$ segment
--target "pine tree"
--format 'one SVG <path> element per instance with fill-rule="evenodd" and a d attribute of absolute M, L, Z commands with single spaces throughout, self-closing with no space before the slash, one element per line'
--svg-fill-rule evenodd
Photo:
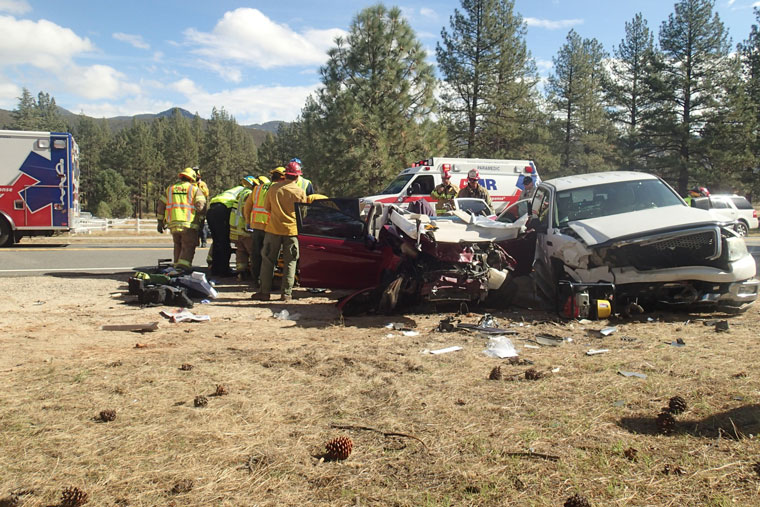
<path fill-rule="evenodd" d="M 40 122 L 39 113 L 36 101 L 27 88 L 22 88 L 22 96 L 18 98 L 19 102 L 16 109 L 12 113 L 13 122 L 10 128 L 14 130 L 37 130 Z"/>
<path fill-rule="evenodd" d="M 105 119 L 99 122 L 81 113 L 72 131 L 79 146 L 80 156 L 79 162 L 80 172 L 80 201 L 83 208 L 90 209 L 89 198 L 94 188 L 94 177 L 103 167 L 104 155 L 110 142 L 111 134 Z"/>
<path fill-rule="evenodd" d="M 441 41 L 436 48 L 437 58 L 445 83 L 442 96 L 442 111 L 449 126 L 452 146 L 466 156 L 493 156 L 517 152 L 524 148 L 526 127 L 537 118 L 535 87 L 537 80 L 536 69 L 525 44 L 526 26 L 521 16 L 514 12 L 514 2 L 510 0 L 461 0 L 462 12 L 456 9 L 450 20 L 450 28 L 441 32 Z"/>
<path fill-rule="evenodd" d="M 754 195 L 760 194 L 760 179 L 754 169 L 760 166 L 760 28 L 760 8 L 755 7 L 754 11 L 756 23 L 752 25 L 749 37 L 737 46 L 740 57 L 743 80 L 743 102 L 746 106 L 748 134 L 748 139 L 753 158 L 748 167 L 743 167 L 739 177 L 745 190 Z"/>
<path fill-rule="evenodd" d="M 659 41 L 664 60 L 661 70 L 658 74 L 659 90 L 662 94 L 658 115 L 661 151 L 672 154 L 674 171 L 664 170 L 662 175 L 675 182 L 678 191 L 685 194 L 691 180 L 697 183 L 704 178 L 704 172 L 712 170 L 705 162 L 707 144 L 700 134 L 708 124 L 715 121 L 720 112 L 720 104 L 727 100 L 727 83 L 730 76 L 729 41 L 727 33 L 717 13 L 713 12 L 714 0 L 681 0 L 675 6 L 675 12 L 660 26 Z"/>
<path fill-rule="evenodd" d="M 204 177 L 208 185 L 220 191 L 236 184 L 240 177 L 236 172 L 233 166 L 233 159 L 231 145 L 230 131 L 228 126 L 229 116 L 224 108 L 218 109 L 214 107 L 205 132 L 203 147 L 201 151 L 201 165 Z"/>

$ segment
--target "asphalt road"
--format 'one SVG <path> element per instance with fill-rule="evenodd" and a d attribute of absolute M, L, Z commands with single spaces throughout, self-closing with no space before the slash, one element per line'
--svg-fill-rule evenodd
<path fill-rule="evenodd" d="M 115 242 L 119 238 L 103 238 L 102 243 L 78 244 L 52 244 L 20 243 L 10 248 L 0 248 L 0 277 L 15 276 L 35 276 L 59 273 L 96 273 L 106 274 L 133 271 L 142 267 L 155 267 L 160 259 L 166 259 L 172 257 L 172 245 L 168 242 L 133 243 L 127 237 Z M 746 238 L 748 248 L 760 267 L 760 236 Z M 197 248 L 193 266 L 205 267 L 208 248 Z"/>

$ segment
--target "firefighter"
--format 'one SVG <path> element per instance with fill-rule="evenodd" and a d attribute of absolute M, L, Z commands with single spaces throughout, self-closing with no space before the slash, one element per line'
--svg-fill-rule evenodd
<path fill-rule="evenodd" d="M 490 208 L 493 208 L 490 195 L 486 189 L 479 184 L 479 173 L 477 169 L 471 169 L 468 173 L 467 185 L 458 191 L 456 198 L 473 198 L 482 199 L 487 203 Z"/>
<path fill-rule="evenodd" d="M 209 189 L 206 183 L 202 180 L 201 173 L 198 167 L 197 166 L 193 167 L 196 173 L 196 183 L 206 199 L 207 203 L 208 202 L 210 195 Z M 209 229 L 207 224 L 205 215 L 204 215 L 200 224 L 199 231 L 201 246 L 203 248 L 207 247 L 207 241 L 209 234 Z"/>
<path fill-rule="evenodd" d="M 178 174 L 179 181 L 168 187 L 159 202 L 157 210 L 159 216 L 157 230 L 162 233 L 166 227 L 171 231 L 174 245 L 173 260 L 175 269 L 182 271 L 191 271 L 196 247 L 198 243 L 200 219 L 206 209 L 206 199 L 202 192 L 196 184 L 196 175 L 194 170 L 188 167 Z"/>
<path fill-rule="evenodd" d="M 442 183 L 435 187 L 430 196 L 437 201 L 435 206 L 437 215 L 444 215 L 447 211 L 455 209 L 453 200 L 457 197 L 458 190 L 450 183 L 451 177 L 450 171 L 446 170 L 443 170 L 441 175 Z"/>
<path fill-rule="evenodd" d="M 262 252 L 265 234 L 265 230 L 269 217 L 269 213 L 264 207 L 266 196 L 271 185 L 283 179 L 285 172 L 285 167 L 279 167 L 270 172 L 271 181 L 268 180 L 254 189 L 246 202 L 244 210 L 245 215 L 248 219 L 249 228 L 252 230 L 251 260 L 250 265 L 252 285 L 257 290 L 260 286 L 260 281 L 262 261 Z M 267 177 L 259 176 L 260 181 Z M 255 293 L 252 297 L 256 297 Z"/>
<path fill-rule="evenodd" d="M 296 181 L 297 185 L 304 190 L 307 196 L 313 194 L 314 190 L 313 185 L 311 181 L 307 179 L 301 174 Z M 293 158 L 288 162 L 297 164 L 299 169 L 302 174 L 302 163 L 300 159 L 296 158 Z"/>
<path fill-rule="evenodd" d="M 212 237 L 212 246 L 209 252 L 211 271 L 213 275 L 225 277 L 235 275 L 229 266 L 232 251 L 230 243 L 230 218 L 231 210 L 236 204 L 239 193 L 245 188 L 242 183 L 213 197 L 210 201 L 208 212 L 206 216 Z"/>
<path fill-rule="evenodd" d="M 247 230 L 247 220 L 245 219 L 244 210 L 245 203 L 254 188 L 260 184 L 259 180 L 251 176 L 246 176 L 241 181 L 243 188 L 238 195 L 236 203 L 230 211 L 230 240 L 235 243 L 236 267 L 237 275 L 239 282 L 249 278 L 250 256 L 252 249 L 252 239 L 251 235 Z"/>
<path fill-rule="evenodd" d="M 269 219 L 265 229 L 265 234 L 262 252 L 261 279 L 261 286 L 256 298 L 263 301 L 269 301 L 275 266 L 282 248 L 284 265 L 282 280 L 280 301 L 291 301 L 297 261 L 299 256 L 295 207 L 295 202 L 306 202 L 307 198 L 305 191 L 298 185 L 297 180 L 301 173 L 300 165 L 294 162 L 287 164 L 285 172 L 285 180 L 274 184 L 267 191 L 264 206 L 264 210 L 269 213 Z"/>
<path fill-rule="evenodd" d="M 692 206 L 692 200 L 696 198 L 703 197 L 709 197 L 711 192 L 705 187 L 694 187 L 688 191 L 688 195 L 683 199 L 686 201 L 687 205 Z"/>

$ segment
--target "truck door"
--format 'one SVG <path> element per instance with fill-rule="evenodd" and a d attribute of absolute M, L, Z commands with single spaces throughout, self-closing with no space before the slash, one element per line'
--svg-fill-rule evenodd
<path fill-rule="evenodd" d="M 417 200 L 421 198 L 427 198 L 429 201 L 433 199 L 429 196 L 435 187 L 435 182 L 433 174 L 420 174 L 410 181 L 406 189 L 407 196 L 404 200 L 404 202 L 409 202 Z"/>

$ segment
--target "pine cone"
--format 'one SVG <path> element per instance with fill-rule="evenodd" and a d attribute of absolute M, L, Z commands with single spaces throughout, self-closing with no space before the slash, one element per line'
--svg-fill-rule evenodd
<path fill-rule="evenodd" d="M 663 469 L 662 473 L 666 475 L 682 475 L 686 472 L 685 471 L 684 469 L 677 465 L 666 464 Z"/>
<path fill-rule="evenodd" d="M 183 363 L 179 368 L 180 370 L 185 371 L 189 371 L 193 369 L 193 365 L 192 365 L 188 363 Z"/>
<path fill-rule="evenodd" d="M 200 395 L 195 397 L 194 402 L 194 406 L 197 407 L 205 407 L 208 403 L 208 399 L 204 396 Z"/>
<path fill-rule="evenodd" d="M 325 459 L 331 461 L 347 459 L 351 453 L 352 449 L 352 442 L 349 437 L 341 436 L 326 443 L 326 450 Z"/>
<path fill-rule="evenodd" d="M 536 370 L 537 369 L 532 368 L 525 371 L 525 379 L 528 380 L 538 380 L 544 377 L 545 375 L 544 373 Z"/>
<path fill-rule="evenodd" d="M 490 380 L 501 380 L 502 378 L 502 374 L 501 367 L 499 366 L 495 366 L 491 371 L 488 378 Z"/>
<path fill-rule="evenodd" d="M 591 507 L 590 502 L 584 497 L 578 494 L 574 494 L 574 495 L 568 498 L 564 503 L 564 507 Z"/>
<path fill-rule="evenodd" d="M 99 417 L 99 419 L 103 422 L 107 422 L 114 421 L 116 418 L 116 412 L 115 410 L 107 409 L 109 410 L 104 410 L 100 412 Z"/>
<path fill-rule="evenodd" d="M 676 423 L 675 419 L 672 414 L 666 411 L 662 411 L 657 417 L 656 421 L 657 427 L 660 433 L 665 434 L 670 434 L 674 432 Z"/>
<path fill-rule="evenodd" d="M 687 410 L 687 404 L 685 400 L 680 396 L 675 396 L 669 399 L 668 410 L 671 414 L 677 415 L 682 413 Z"/>
<path fill-rule="evenodd" d="M 63 490 L 62 494 L 62 498 L 60 504 L 61 507 L 78 507 L 88 502 L 88 496 L 86 492 L 76 487 L 68 487 Z"/>
<path fill-rule="evenodd" d="M 216 386 L 216 389 L 214 395 L 217 396 L 223 396 L 228 394 L 228 390 L 225 386 L 220 384 Z"/>

